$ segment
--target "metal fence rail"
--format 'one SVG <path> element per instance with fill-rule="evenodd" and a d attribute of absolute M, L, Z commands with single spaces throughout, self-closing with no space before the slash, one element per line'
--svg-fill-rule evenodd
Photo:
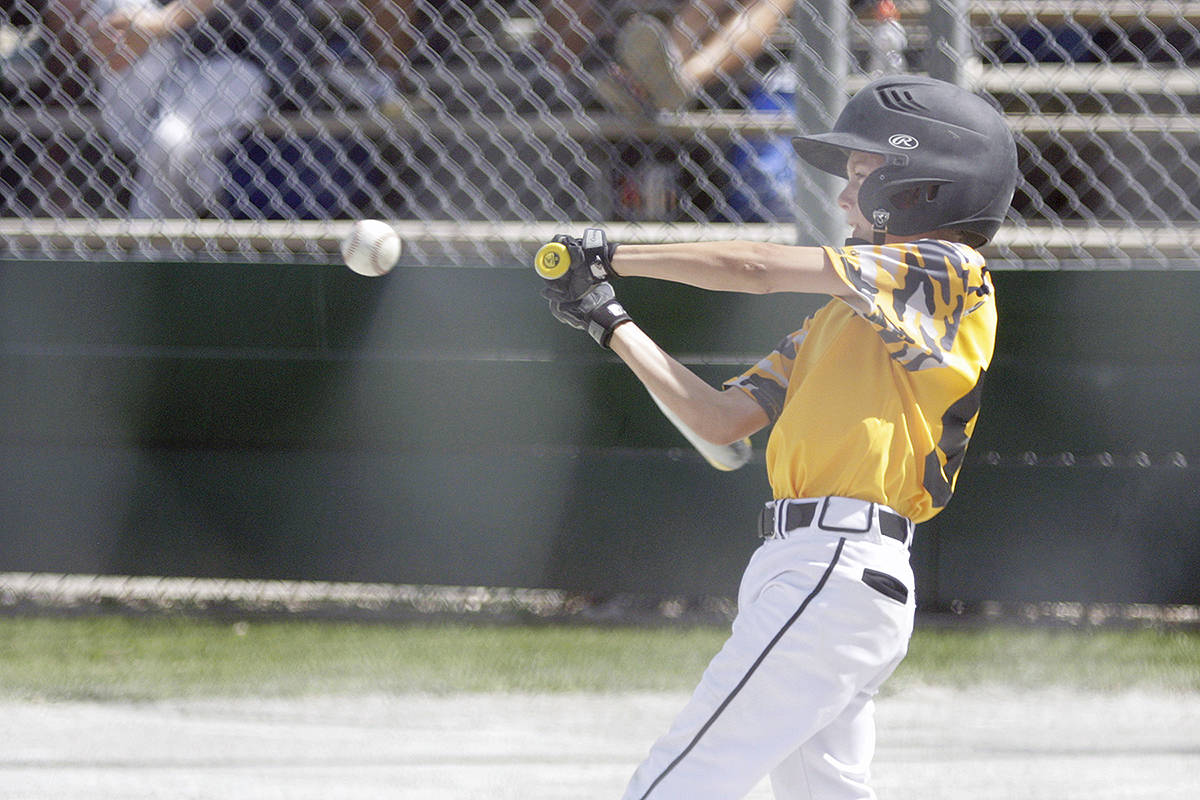
<path fill-rule="evenodd" d="M 614 5 L 582 0 L 187 0 L 198 9 L 176 33 L 154 38 L 159 6 L 150 0 L 7 0 L 0 7 L 0 252 L 15 257 L 99 257 L 181 253 L 196 258 L 326 258 L 346 219 L 376 217 L 401 222 L 417 245 L 411 257 L 464 261 L 521 259 L 548 227 L 600 222 L 620 226 L 626 240 L 751 235 L 778 241 L 812 241 L 829 234 L 817 199 L 826 192 L 818 176 L 796 166 L 787 136 L 833 120 L 839 103 L 881 67 L 872 47 L 881 28 L 874 0 L 704 0 Z M 1192 267 L 1200 250 L 1200 72 L 1200 2 L 1095 2 L 1091 0 L 896 0 L 905 35 L 899 68 L 952 78 L 997 100 L 1017 133 L 1022 175 L 1009 224 L 991 250 L 996 266 L 1068 268 Z M 753 30 L 675 103 L 663 103 L 635 90 L 637 53 L 630 20 L 648 9 L 681 44 L 678 54 L 691 70 L 695 53 L 718 51 L 740 22 Z M 461 231 L 491 225 L 498 232 L 493 246 Z"/>
<path fill-rule="evenodd" d="M 274 580 L 251 580 L 0 572 L 0 616 L 28 613 L 49 614 L 90 614 L 108 612 L 245 619 L 258 617 L 406 621 L 431 621 L 449 618 L 469 622 L 603 621 L 644 622 L 675 620 L 726 625 L 734 616 L 734 601 L 724 597 L 653 596 L 624 594 L 599 598 L 552 589 Z M 1165 608 L 1145 607 L 1147 612 L 1183 625 L 1196 619 L 1189 606 Z"/>
<path fill-rule="evenodd" d="M 705 597 L 630 595 L 591 597 L 559 590 L 303 581 L 219 579 L 0 572 L 0 617 L 24 614 L 94 614 L 99 612 L 245 620 L 257 618 L 304 618 L 403 621 L 459 620 L 465 622 L 592 622 L 650 623 L 681 620 L 701 624 L 727 625 L 736 612 L 733 599 L 714 596 Z M 946 611 L 959 622 L 998 622 L 1084 628 L 1107 627 L 1170 629 L 1193 629 L 1200 625 L 1200 606 L 1135 603 L 1034 602 L 954 601 Z M 932 621 L 939 612 L 925 612 L 926 621 Z"/>

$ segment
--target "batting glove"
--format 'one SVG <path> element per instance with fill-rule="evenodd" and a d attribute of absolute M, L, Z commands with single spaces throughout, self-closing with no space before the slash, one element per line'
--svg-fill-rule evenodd
<path fill-rule="evenodd" d="M 621 324 L 631 320 L 630 316 L 616 299 L 614 291 L 609 283 L 603 281 L 596 284 L 581 297 L 571 300 L 551 286 L 541 293 L 548 299 L 551 312 L 554 317 L 568 326 L 585 331 L 602 347 L 608 348 L 614 330 Z"/>
<path fill-rule="evenodd" d="M 592 274 L 603 280 L 610 280 L 619 277 L 612 268 L 612 262 L 618 243 L 608 241 L 607 236 L 603 229 L 595 228 L 587 228 L 584 232 L 581 242 L 581 247 L 585 262 Z"/>
<path fill-rule="evenodd" d="M 606 234 L 600 228 L 590 228 L 585 230 L 583 237 L 578 238 L 563 234 L 556 235 L 551 241 L 565 246 L 570 266 L 564 274 L 546 282 L 567 299 L 579 299 L 599 283 L 617 277 L 611 266 L 612 256 L 618 244 L 608 242 Z"/>

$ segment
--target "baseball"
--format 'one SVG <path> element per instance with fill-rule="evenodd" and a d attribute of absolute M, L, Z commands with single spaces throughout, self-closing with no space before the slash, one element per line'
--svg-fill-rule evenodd
<path fill-rule="evenodd" d="M 356 221 L 340 246 L 344 262 L 351 270 L 364 276 L 373 277 L 381 276 L 389 272 L 396 264 L 401 252 L 401 241 L 399 236 L 389 224 L 380 220 L 368 219 Z"/>

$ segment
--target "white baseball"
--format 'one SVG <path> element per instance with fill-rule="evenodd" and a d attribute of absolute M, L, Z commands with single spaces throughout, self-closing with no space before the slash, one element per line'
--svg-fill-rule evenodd
<path fill-rule="evenodd" d="M 388 223 L 379 220 L 368 219 L 357 221 L 343 240 L 341 246 L 341 252 L 345 264 L 355 272 L 368 277 L 382 276 L 390 271 L 398 261 L 402 247 L 399 235 Z"/>

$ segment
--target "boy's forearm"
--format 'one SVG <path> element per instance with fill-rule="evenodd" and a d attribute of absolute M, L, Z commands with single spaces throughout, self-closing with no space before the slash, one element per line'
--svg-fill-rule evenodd
<path fill-rule="evenodd" d="M 847 289 L 834 271 L 822 249 L 746 241 L 730 241 L 648 245 L 624 244 L 617 248 L 613 260 L 613 269 L 620 276 L 646 277 L 683 283 L 709 290 L 762 294 L 787 291 L 837 294 Z"/>
<path fill-rule="evenodd" d="M 764 427 L 768 422 L 765 414 L 753 400 L 739 391 L 726 391 L 713 387 L 661 349 L 634 323 L 626 322 L 616 328 L 610 341 L 611 347 L 630 368 L 648 390 L 669 407 L 688 427 L 702 438 L 715 444 L 724 445 L 741 439 Z"/>

